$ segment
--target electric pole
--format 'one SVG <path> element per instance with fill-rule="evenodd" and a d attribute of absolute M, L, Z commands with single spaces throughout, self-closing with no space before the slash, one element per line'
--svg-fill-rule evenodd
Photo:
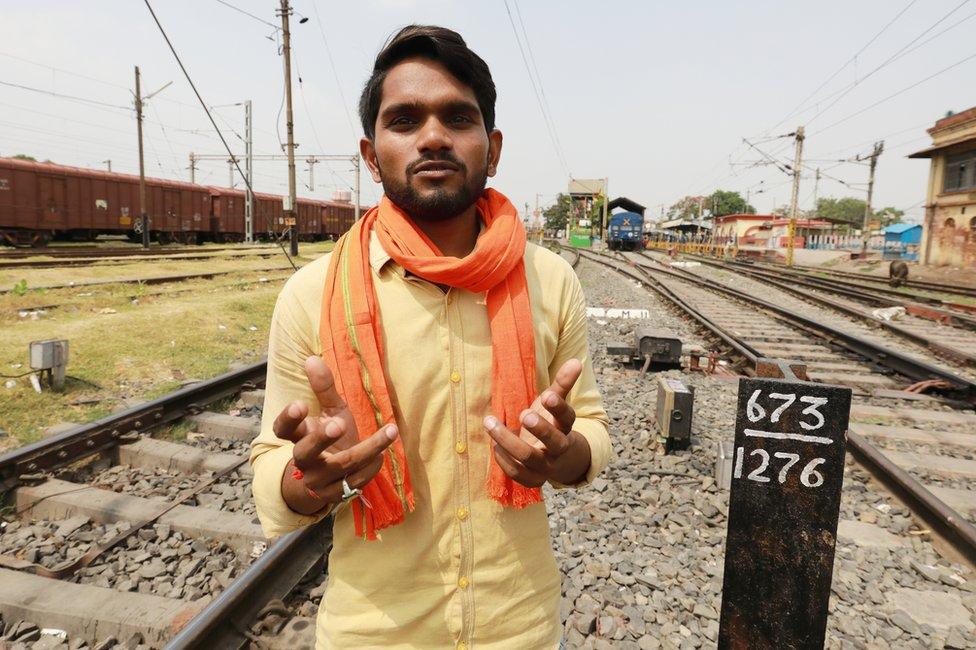
<path fill-rule="evenodd" d="M 236 157 L 233 156 L 227 160 L 229 167 L 229 182 L 228 187 L 232 189 L 234 188 L 234 172 L 235 164 L 237 161 Z"/>
<path fill-rule="evenodd" d="M 361 215 L 360 179 L 361 161 L 360 155 L 356 154 L 353 159 L 355 164 L 355 194 L 354 198 L 355 202 L 354 211 L 354 218 L 357 222 Z"/>
<path fill-rule="evenodd" d="M 884 141 L 879 141 L 874 144 L 873 150 L 870 156 L 869 179 L 862 231 L 862 247 L 861 258 L 866 258 L 869 236 L 870 221 L 872 214 L 872 204 L 873 188 L 878 157 L 880 156 L 884 148 Z"/>
<path fill-rule="evenodd" d="M 245 171 L 246 177 L 245 200 L 245 242 L 250 243 L 254 242 L 253 231 L 253 209 L 254 205 L 253 190 L 253 154 L 252 115 L 252 104 L 251 100 L 244 101 L 245 113 Z"/>
<path fill-rule="evenodd" d="M 103 161 L 103 163 L 107 164 L 107 170 L 110 174 L 112 171 L 112 163 L 111 158 L 107 160 Z"/>
<path fill-rule="evenodd" d="M 319 161 L 313 156 L 309 156 L 305 161 L 309 166 L 308 171 L 309 175 L 309 179 L 308 186 L 310 192 L 314 192 L 314 165 Z"/>
<path fill-rule="evenodd" d="M 135 65 L 135 102 L 137 122 L 139 165 L 139 215 L 141 227 L 142 242 L 143 248 L 149 248 L 150 241 L 148 219 L 146 208 L 146 198 L 143 141 L 143 102 L 141 94 L 140 72 L 139 67 Z"/>
<path fill-rule="evenodd" d="M 291 81 L 290 42 L 289 19 L 291 11 L 288 0 L 281 0 L 280 14 L 282 22 L 284 67 L 285 71 L 287 148 L 289 185 L 288 203 L 284 209 L 285 223 L 289 227 L 290 237 L 290 250 L 292 255 L 298 255 L 298 229 L 296 215 L 296 185 L 294 153 L 294 134 Z"/>
<path fill-rule="evenodd" d="M 815 176 L 815 183 L 813 195 L 813 203 L 815 212 L 818 216 L 818 204 L 819 184 L 821 176 L 821 170 L 817 166 Z"/>
<path fill-rule="evenodd" d="M 804 126 L 799 126 L 796 131 L 795 136 L 796 143 L 795 158 L 793 168 L 793 180 L 790 216 L 787 232 L 787 250 L 786 265 L 792 267 L 793 263 L 794 249 L 794 237 L 796 228 L 802 160 L 802 152 L 804 137 Z"/>
<path fill-rule="evenodd" d="M 191 184 L 196 184 L 196 176 L 197 160 L 194 153 L 190 151 L 189 158 L 189 162 L 190 180 Z"/>

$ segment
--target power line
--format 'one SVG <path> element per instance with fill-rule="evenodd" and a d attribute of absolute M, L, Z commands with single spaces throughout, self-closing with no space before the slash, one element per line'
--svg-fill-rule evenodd
<path fill-rule="evenodd" d="M 858 85 L 897 59 L 902 55 L 907 53 L 906 50 L 912 45 L 971 0 L 963 0 L 962 2 L 930 26 L 884 61 L 858 80 L 857 80 L 849 86 L 827 106 L 817 112 L 813 117 L 809 118 L 806 122 L 808 124 L 835 105 L 848 94 Z"/>
<path fill-rule="evenodd" d="M 342 89 L 342 85 L 339 77 L 332 53 L 327 40 L 317 7 L 317 4 L 313 1 L 312 6 L 315 14 L 318 27 L 336 83 L 338 92 L 350 127 L 354 142 L 358 139 L 356 130 Z"/>
<path fill-rule="evenodd" d="M 165 41 L 172 53 L 185 77 L 195 94 L 200 104 L 221 140 L 221 141 L 229 155 L 233 165 L 237 168 L 249 190 L 253 193 L 253 189 L 246 175 L 241 169 L 236 157 L 233 154 L 223 134 L 217 125 L 206 103 L 203 99 L 192 80 L 187 70 L 171 42 L 148 0 L 144 0 L 145 4 Z M 291 257 L 285 252 L 286 256 L 293 268 L 297 271 L 297 267 Z"/>
<path fill-rule="evenodd" d="M 923 83 L 930 80 L 975 58 L 976 58 L 976 52 L 910 85 L 875 102 L 843 118 L 832 123 L 815 133 L 819 134 L 865 112 L 870 109 L 875 107 L 914 88 Z"/>
<path fill-rule="evenodd" d="M 804 99 L 778 123 L 768 130 L 772 130 L 777 128 L 797 113 L 800 108 L 828 84 L 841 72 L 845 69 L 852 63 L 894 23 L 910 8 L 918 1 L 912 0 L 894 16 L 894 17 L 848 60 L 831 74 L 826 80 Z"/>
<path fill-rule="evenodd" d="M 14 83 L 4 81 L 0 81 L 0 85 L 16 88 L 48 95 L 79 102 L 129 111 L 133 110 L 132 108 L 77 96 L 70 95 Z"/>
<path fill-rule="evenodd" d="M 535 95 L 541 113 L 546 126 L 556 154 L 565 174 L 569 176 L 569 169 L 555 133 L 554 128 L 544 106 L 542 99 L 531 70 L 508 3 L 508 0 L 504 0 L 506 10 L 523 62 L 525 68 Z"/>
<path fill-rule="evenodd" d="M 276 30 L 281 30 L 280 26 L 263 19 L 258 16 L 240 8 L 224 0 L 217 0 L 215 1 L 231 9 L 247 16 L 266 25 L 271 27 Z"/>

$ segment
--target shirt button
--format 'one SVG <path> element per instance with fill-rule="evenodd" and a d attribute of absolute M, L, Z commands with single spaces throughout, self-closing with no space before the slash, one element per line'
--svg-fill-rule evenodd
<path fill-rule="evenodd" d="M 453 370 L 450 376 L 450 380 L 454 383 L 456 383 L 460 382 L 461 378 L 460 374 L 457 370 Z"/>
<path fill-rule="evenodd" d="M 468 586 L 469 582 L 467 578 L 463 576 L 459 578 L 458 583 L 458 587 L 462 589 L 464 589 Z"/>
<path fill-rule="evenodd" d="M 463 521 L 467 519 L 469 512 L 466 507 L 459 507 L 456 512 L 456 515 L 459 520 Z"/>
<path fill-rule="evenodd" d="M 457 650 L 467 650 L 467 646 L 468 647 L 466 643 L 462 641 L 457 644 Z"/>
<path fill-rule="evenodd" d="M 455 449 L 458 454 L 463 454 L 466 450 L 466 444 L 462 441 L 458 441 L 457 443 L 456 441 Z"/>

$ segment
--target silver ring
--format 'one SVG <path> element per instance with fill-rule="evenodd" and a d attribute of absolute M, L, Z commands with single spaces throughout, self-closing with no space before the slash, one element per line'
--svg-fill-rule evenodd
<path fill-rule="evenodd" d="M 345 502 L 357 497 L 359 497 L 363 492 L 359 489 L 352 489 L 344 477 L 342 480 L 343 495 L 342 493 L 342 501 Z"/>

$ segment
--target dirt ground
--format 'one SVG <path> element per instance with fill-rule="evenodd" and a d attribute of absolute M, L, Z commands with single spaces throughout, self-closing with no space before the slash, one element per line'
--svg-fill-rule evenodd
<path fill-rule="evenodd" d="M 909 279 L 931 282 L 940 282 L 948 284 L 976 287 L 976 267 L 950 267 L 922 266 L 916 263 L 909 263 Z M 875 260 L 848 260 L 846 261 L 832 261 L 821 266 L 833 270 L 870 274 L 884 277 L 888 276 L 889 261 Z"/>

